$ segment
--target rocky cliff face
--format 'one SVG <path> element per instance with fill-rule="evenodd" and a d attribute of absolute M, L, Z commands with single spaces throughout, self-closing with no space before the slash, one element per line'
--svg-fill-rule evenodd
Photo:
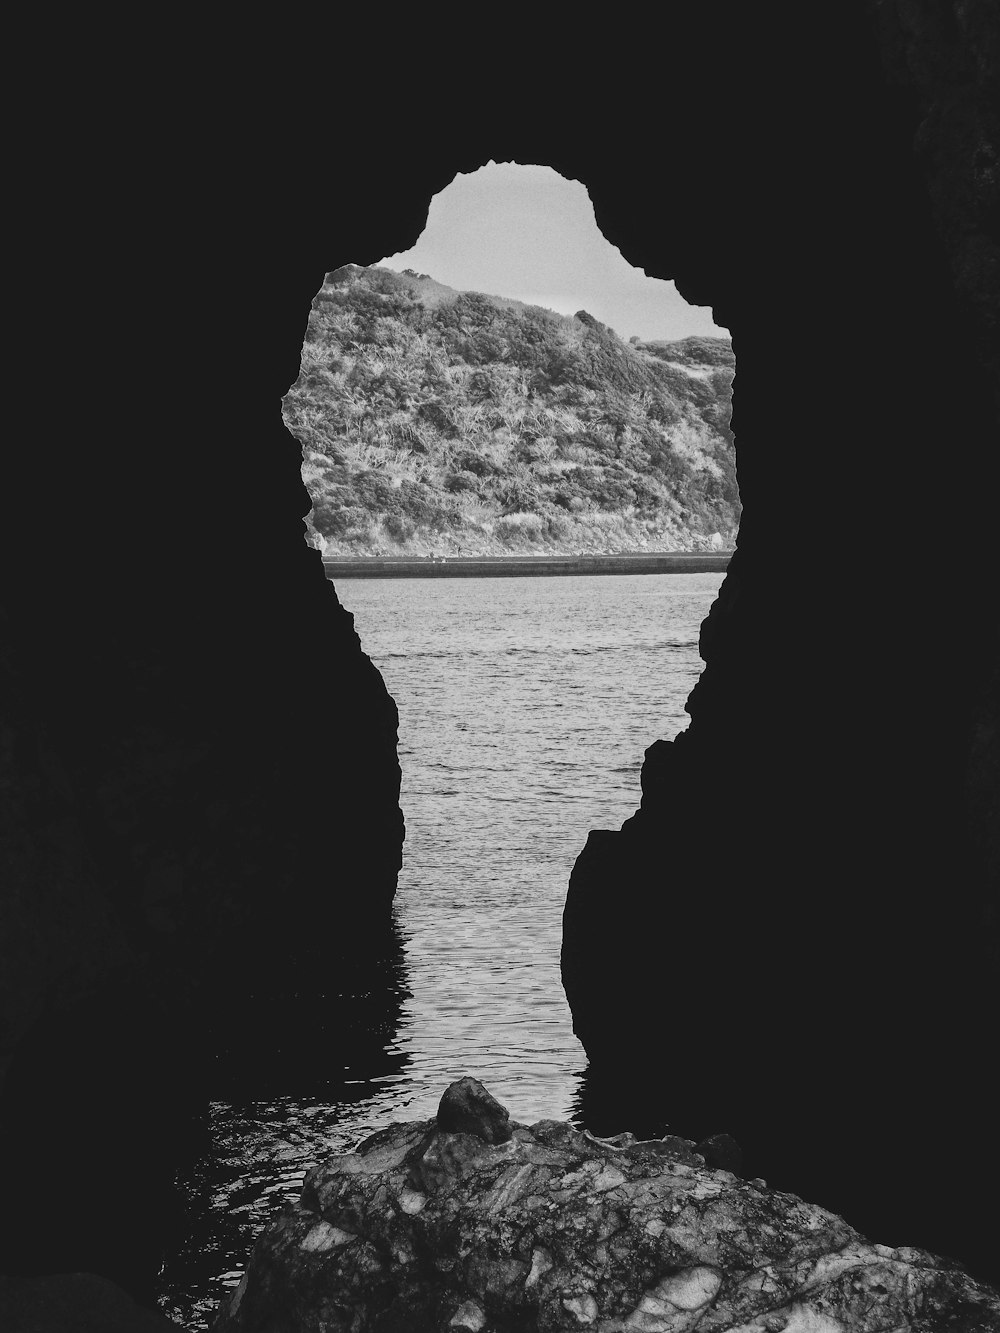
<path fill-rule="evenodd" d="M 300 1202 L 277 1219 L 258 1242 L 247 1274 L 215 1324 L 216 1333 L 404 1333 L 450 1330 L 491 1333 L 592 1329 L 596 1333 L 655 1333 L 820 1330 L 824 1333 L 871 1333 L 890 1328 L 988 1330 L 1000 1321 L 1000 1297 L 972 1281 L 959 1267 L 917 1249 L 870 1243 L 841 1219 L 802 1200 L 709 1166 L 694 1144 L 675 1137 L 638 1141 L 629 1134 L 603 1141 L 562 1122 L 506 1123 L 507 1112 L 468 1078 L 446 1092 L 437 1120 L 394 1125 L 308 1173 Z M 471 1093 L 478 1094 L 480 1124 L 473 1113 L 449 1129 L 448 1103 Z"/>

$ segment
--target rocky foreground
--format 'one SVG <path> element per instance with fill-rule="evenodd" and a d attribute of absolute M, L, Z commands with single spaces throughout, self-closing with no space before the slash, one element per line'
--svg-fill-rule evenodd
<path fill-rule="evenodd" d="M 603 1141 L 560 1121 L 518 1125 L 476 1080 L 464 1079 L 447 1089 L 435 1120 L 391 1126 L 309 1172 L 299 1202 L 281 1215 L 259 1239 L 247 1274 L 218 1317 L 215 1333 L 451 1333 L 510 1333 L 585 1329 L 606 1333 L 885 1333 L 1000 1329 L 1000 1298 L 953 1263 L 914 1248 L 872 1244 L 836 1215 L 707 1162 L 736 1164 L 731 1141 L 695 1145 L 676 1137 L 640 1142 L 628 1133 Z"/>

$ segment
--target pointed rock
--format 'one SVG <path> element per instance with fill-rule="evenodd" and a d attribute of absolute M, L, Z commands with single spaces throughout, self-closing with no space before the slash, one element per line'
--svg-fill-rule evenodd
<path fill-rule="evenodd" d="M 511 1139 L 512 1131 L 509 1121 L 509 1112 L 490 1094 L 482 1083 L 471 1077 L 466 1076 L 450 1085 L 442 1096 L 436 1119 L 438 1129 L 445 1132 L 473 1134 L 488 1144 L 505 1143 Z"/>

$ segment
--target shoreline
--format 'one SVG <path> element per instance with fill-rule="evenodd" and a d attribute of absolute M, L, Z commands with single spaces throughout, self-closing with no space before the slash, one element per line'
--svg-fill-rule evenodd
<path fill-rule="evenodd" d="M 524 577 L 611 574 L 652 574 L 725 572 L 734 551 L 718 552 L 681 552 L 640 555 L 522 556 L 448 557 L 426 558 L 385 557 L 323 558 L 325 576 L 331 579 L 372 578 L 479 577 Z"/>

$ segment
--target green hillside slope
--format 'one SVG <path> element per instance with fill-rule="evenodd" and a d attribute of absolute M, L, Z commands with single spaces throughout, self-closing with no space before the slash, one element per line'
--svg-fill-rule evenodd
<path fill-rule="evenodd" d="M 284 419 L 303 447 L 303 477 L 313 501 L 312 538 L 330 554 L 491 554 L 699 550 L 733 545 L 740 511 L 729 422 L 735 360 L 728 340 L 694 336 L 678 342 L 626 342 L 583 311 L 570 318 L 508 299 L 452 290 L 423 275 L 346 266 L 330 274 L 313 302 L 298 379 L 284 400 Z"/>

